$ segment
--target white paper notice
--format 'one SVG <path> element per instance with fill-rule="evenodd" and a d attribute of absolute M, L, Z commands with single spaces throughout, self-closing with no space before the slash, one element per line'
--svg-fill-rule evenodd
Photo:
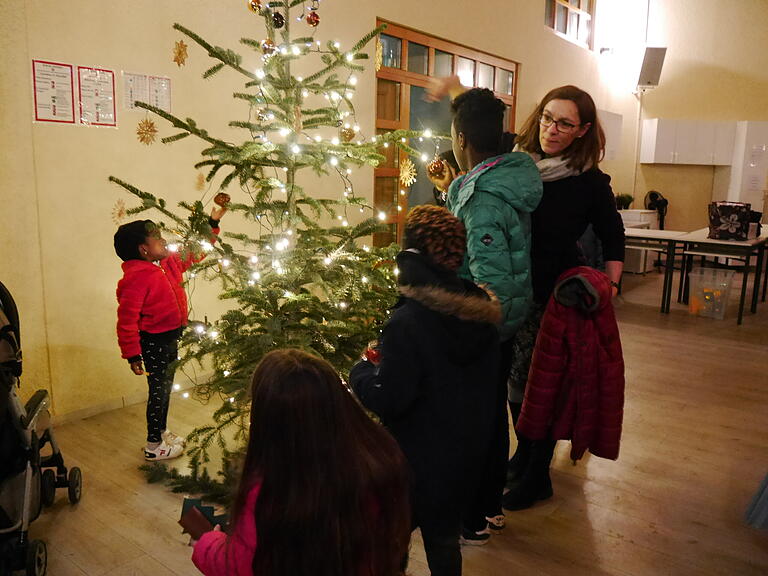
<path fill-rule="evenodd" d="M 33 60 L 33 78 L 35 113 L 35 120 L 47 122 L 74 123 L 74 92 L 73 69 L 72 65 L 37 60 Z"/>
<path fill-rule="evenodd" d="M 152 105 L 169 113 L 171 112 L 171 78 L 155 76 L 149 76 L 149 101 Z"/>
<path fill-rule="evenodd" d="M 128 73 L 123 72 L 123 107 L 126 109 L 136 109 L 135 102 L 138 101 L 149 103 L 149 79 L 147 75 L 143 74 Z"/>
<path fill-rule="evenodd" d="M 102 126 L 116 126 L 115 95 L 115 76 L 114 71 L 95 68 L 78 66 L 79 93 L 80 107 L 80 123 L 89 125 Z"/>

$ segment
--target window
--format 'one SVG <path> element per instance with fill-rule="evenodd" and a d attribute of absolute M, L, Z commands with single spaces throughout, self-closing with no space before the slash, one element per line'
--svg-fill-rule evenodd
<path fill-rule="evenodd" d="M 545 0 L 545 24 L 560 35 L 578 44 L 591 49 L 593 45 L 593 23 L 595 8 L 595 0 Z"/>
<path fill-rule="evenodd" d="M 435 133 L 449 134 L 451 121 L 450 103 L 447 97 L 439 103 L 427 103 L 424 98 L 430 77 L 442 77 L 457 74 L 465 86 L 490 88 L 508 107 L 504 117 L 505 130 L 514 131 L 514 124 L 518 63 L 497 57 L 381 20 L 377 24 L 387 23 L 387 28 L 378 38 L 382 48 L 382 68 L 377 72 L 376 133 L 398 129 L 431 130 Z M 388 231 L 374 235 L 373 242 L 378 246 L 400 241 L 408 208 L 415 205 L 434 202 L 432 185 L 426 174 L 426 163 L 413 159 L 417 171 L 416 182 L 410 187 L 403 186 L 399 179 L 401 163 L 406 155 L 393 147 L 381 150 L 387 159 L 374 170 L 374 207 L 376 213 L 383 212 L 386 216 Z M 451 148 L 450 140 L 442 140 L 437 150 L 435 140 L 426 139 L 408 143 L 430 161 L 438 153 Z"/>

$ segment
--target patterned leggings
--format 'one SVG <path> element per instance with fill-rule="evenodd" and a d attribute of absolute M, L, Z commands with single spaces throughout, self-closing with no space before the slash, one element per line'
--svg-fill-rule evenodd
<path fill-rule="evenodd" d="M 161 441 L 161 435 L 167 426 L 167 418 L 170 396 L 175 370 L 169 369 L 169 365 L 178 359 L 178 339 L 159 340 L 150 334 L 142 333 L 141 338 L 142 356 L 148 382 L 148 399 L 146 411 L 147 429 L 147 442 L 155 443 Z"/>

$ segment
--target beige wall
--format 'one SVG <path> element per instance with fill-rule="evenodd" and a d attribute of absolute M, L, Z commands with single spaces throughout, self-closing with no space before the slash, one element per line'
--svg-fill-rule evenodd
<path fill-rule="evenodd" d="M 4 0 L 0 4 L 0 44 L 6 57 L 0 71 L 0 143 L 0 186 L 4 219 L 0 231 L 0 279 L 11 288 L 21 307 L 25 358 L 25 391 L 44 386 L 51 390 L 58 418 L 81 415 L 142 399 L 146 382 L 132 375 L 119 355 L 114 334 L 115 286 L 121 271 L 112 247 L 112 206 L 122 197 L 130 206 L 132 199 L 106 180 L 109 175 L 119 176 L 172 202 L 201 197 L 194 188 L 200 144 L 190 139 L 171 145 L 143 146 L 136 141 L 135 126 L 144 113 L 122 110 L 120 71 L 165 75 L 173 80 L 173 112 L 193 118 L 216 134 L 233 139 L 240 137 L 225 122 L 242 117 L 243 106 L 229 97 L 242 83 L 228 71 L 206 82 L 199 76 L 211 63 L 200 49 L 191 45 L 188 63 L 181 69 L 171 62 L 172 43 L 181 37 L 170 28 L 179 21 L 214 44 L 240 50 L 249 66 L 258 67 L 258 58 L 237 43 L 242 36 L 263 37 L 260 19 L 247 11 L 244 0 L 167 0 L 35 2 L 28 0 Z M 518 127 L 544 92 L 557 85 L 574 83 L 593 93 L 600 108 L 624 115 L 624 128 L 618 158 L 603 167 L 612 174 L 616 192 L 632 193 L 636 174 L 638 196 L 653 187 L 671 199 L 669 227 L 690 229 L 701 226 L 714 177 L 711 167 L 634 166 L 638 102 L 631 93 L 637 73 L 637 51 L 645 37 L 645 2 L 622 0 L 600 3 L 606 22 L 618 15 L 621 24 L 604 27 L 600 42 L 613 50 L 603 57 L 561 39 L 543 25 L 543 2 L 536 0 L 487 0 L 483 2 L 327 0 L 321 4 L 318 39 L 338 39 L 347 47 L 374 26 L 377 16 L 520 62 Z M 645 96 L 643 116 L 718 119 L 768 119 L 765 32 L 768 27 L 768 4 L 758 0 L 681 0 L 674 2 L 652 0 L 648 43 L 669 46 L 660 88 Z M 117 70 L 118 129 L 32 124 L 30 66 L 32 57 Z M 375 82 L 372 67 L 362 75 L 356 99 L 359 124 L 365 133 L 373 134 Z M 223 307 L 215 298 L 216 288 L 197 281 L 193 315 L 215 317 Z M 352 176 L 356 189 L 370 195 L 372 171 L 362 170 Z M 337 192 L 335 180 L 302 180 L 322 194 Z M 231 218 L 223 225 L 234 230 L 243 224 Z M 158 120 L 161 136 L 174 133 Z"/>

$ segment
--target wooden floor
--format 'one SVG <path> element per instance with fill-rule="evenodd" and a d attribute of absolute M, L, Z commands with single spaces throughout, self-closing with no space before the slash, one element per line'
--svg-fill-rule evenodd
<path fill-rule="evenodd" d="M 625 421 L 621 456 L 616 463 L 588 457 L 573 467 L 568 459 L 568 445 L 561 441 L 553 467 L 554 498 L 525 511 L 507 513 L 507 530 L 484 547 L 464 548 L 464 573 L 472 576 L 530 574 L 553 576 L 768 575 L 768 531 L 759 532 L 743 525 L 744 511 L 768 468 L 768 306 L 763 304 L 758 315 L 748 315 L 740 328 L 735 323 L 735 297 L 724 321 L 689 316 L 683 307 L 675 303 L 669 316 L 658 313 L 661 278 L 654 273 L 624 279 L 624 294 L 617 305 L 627 369 Z M 142 404 L 57 427 L 56 433 L 68 466 L 79 465 L 85 474 L 82 503 L 71 508 L 64 493 L 32 526 L 32 536 L 48 541 L 51 576 L 142 575 L 162 576 L 196 574 L 185 539 L 176 523 L 182 498 L 157 485 L 147 485 L 138 469 L 144 424 Z M 174 430 L 185 433 L 208 420 L 209 408 L 175 397 L 170 414 Z M 428 575 L 419 541 L 415 535 L 410 572 L 414 576 Z"/>

